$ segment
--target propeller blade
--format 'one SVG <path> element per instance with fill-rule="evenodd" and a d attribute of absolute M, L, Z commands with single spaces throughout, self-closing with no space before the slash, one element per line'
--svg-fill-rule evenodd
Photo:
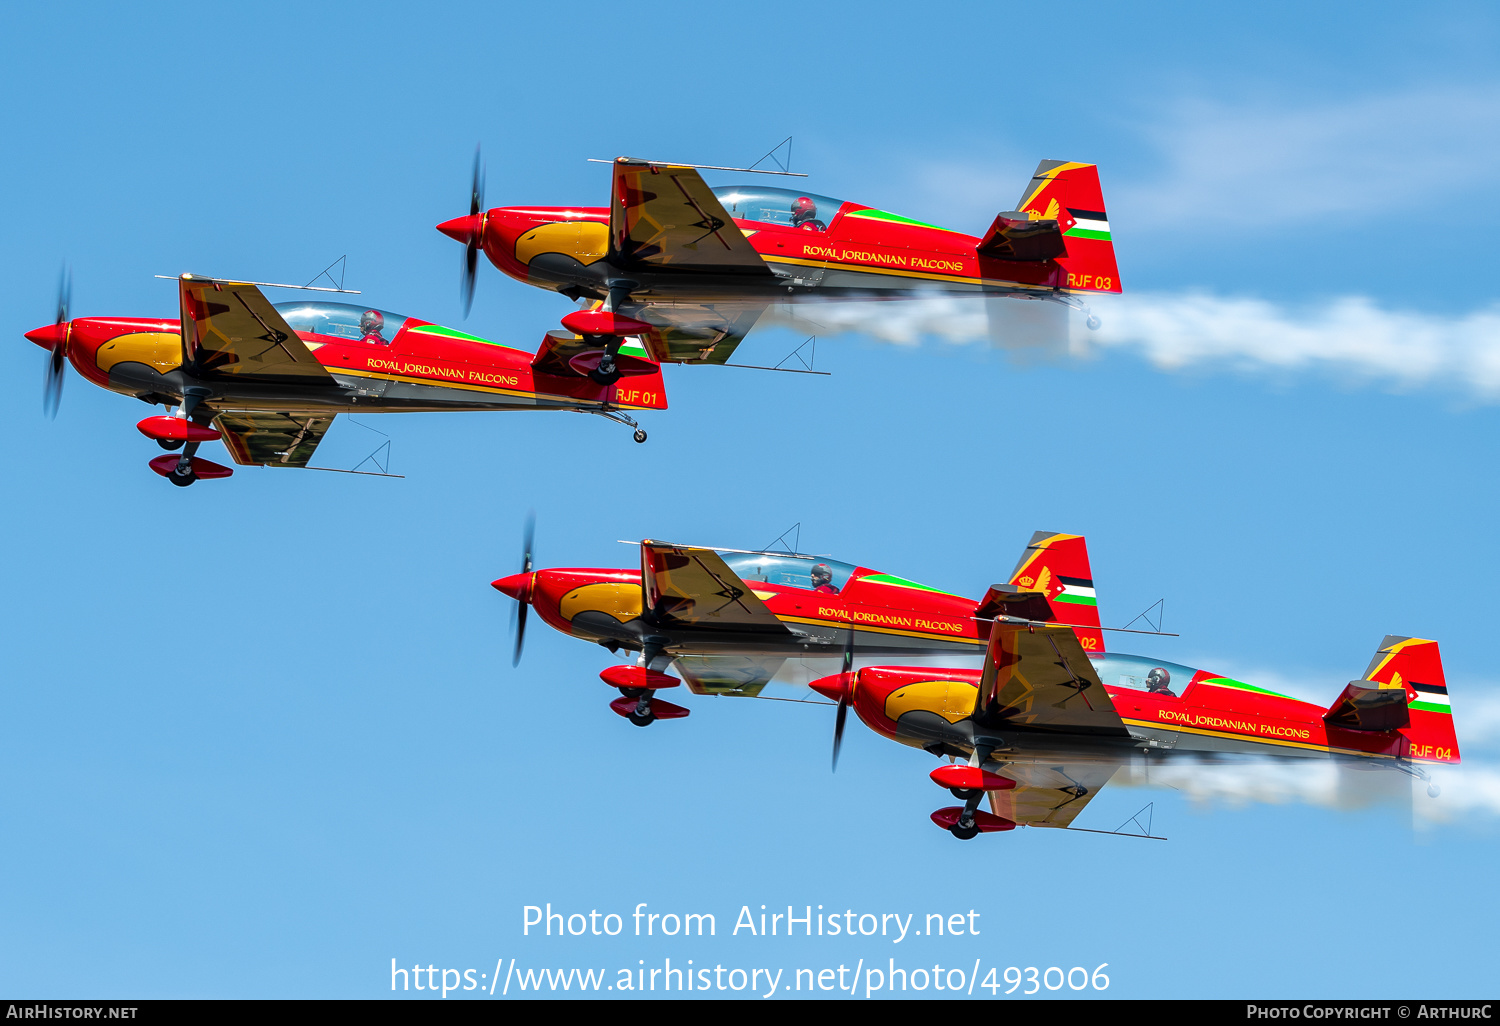
<path fill-rule="evenodd" d="M 48 417 L 55 418 L 60 403 L 65 375 L 66 342 L 58 342 L 50 352 L 44 378 L 43 397 L 43 409 Z M 71 271 L 65 265 L 60 276 L 57 295 L 55 324 L 66 324 L 69 320 L 69 310 L 71 303 L 72 280 Z"/>
<path fill-rule="evenodd" d="M 519 601 L 514 622 L 514 636 L 513 667 L 518 666 L 522 653 L 527 616 L 529 609 L 529 602 Z M 533 559 L 535 524 L 535 515 L 533 510 L 528 515 L 523 535 L 522 573 L 531 573 L 533 566 Z"/>
<path fill-rule="evenodd" d="M 842 673 L 844 674 L 845 687 L 840 696 L 837 711 L 832 756 L 832 769 L 836 772 L 841 746 L 842 738 L 848 710 L 848 675 L 852 669 L 854 660 L 854 632 L 852 628 L 847 631 L 843 655 Z"/>
<path fill-rule="evenodd" d="M 513 657 L 513 667 L 518 666 L 522 653 L 527 616 L 529 607 L 528 603 L 520 602 L 517 607 L 515 626 L 515 637 Z"/>
<path fill-rule="evenodd" d="M 66 323 L 69 319 L 69 309 L 71 302 L 72 280 L 71 271 L 65 266 L 61 274 L 59 282 L 58 296 L 56 317 L 54 323 Z"/>
<path fill-rule="evenodd" d="M 465 318 L 469 314 L 472 304 L 477 276 L 479 237 L 474 234 L 466 244 L 461 289 Z M 483 210 L 484 177 L 480 149 L 476 146 L 476 151 L 471 186 L 470 217 L 477 215 Z"/>
<path fill-rule="evenodd" d="M 841 695 L 837 710 L 832 753 L 832 770 L 836 772 L 840 753 L 843 733 L 847 716 L 848 706 L 847 699 Z"/>

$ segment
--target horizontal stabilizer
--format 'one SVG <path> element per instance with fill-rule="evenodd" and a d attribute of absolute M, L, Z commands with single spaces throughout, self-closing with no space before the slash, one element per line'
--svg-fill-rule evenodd
<path fill-rule="evenodd" d="M 998 585 L 992 585 L 973 613 L 976 618 L 989 619 L 1008 617 L 1047 622 L 1058 620 L 1055 612 L 1045 593 L 1038 591 L 1028 591 L 1012 585 Z"/>
<path fill-rule="evenodd" d="M 1369 681 L 1355 681 L 1349 683 L 1323 717 L 1328 724 L 1354 730 L 1380 732 L 1401 729 L 1411 725 L 1405 689 L 1384 687 Z"/>
<path fill-rule="evenodd" d="M 1063 210 L 1057 219 L 1034 219 L 1022 212 L 1008 211 L 997 216 L 977 248 L 980 255 L 1018 261 L 1043 261 L 1067 256 L 1067 249 L 1063 234 L 1071 227 L 1074 219 Z"/>

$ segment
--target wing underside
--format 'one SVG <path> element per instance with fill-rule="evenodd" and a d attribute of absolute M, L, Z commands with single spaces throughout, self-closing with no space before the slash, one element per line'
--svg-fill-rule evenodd
<path fill-rule="evenodd" d="M 689 654 L 675 656 L 674 666 L 693 693 L 758 697 L 761 691 L 781 670 L 786 661 L 785 657 L 777 655 L 702 655 Z"/>
<path fill-rule="evenodd" d="M 185 365 L 200 377 L 332 385 L 336 382 L 255 285 L 187 277 L 178 280 Z"/>
<path fill-rule="evenodd" d="M 769 305 L 763 302 L 715 303 L 657 303 L 650 300 L 627 306 L 623 312 L 656 327 L 646 341 L 653 357 L 659 362 L 701 363 L 722 364 L 729 360 L 738 345 L 753 328 Z"/>
<path fill-rule="evenodd" d="M 694 167 L 654 164 L 622 159 L 613 164 L 610 231 L 611 259 L 622 266 L 774 276 Z"/>
<path fill-rule="evenodd" d="M 646 540 L 641 543 L 642 577 L 647 610 L 662 624 L 790 635 L 790 631 L 728 566 L 718 554 L 710 549 L 680 546 Z"/>
<path fill-rule="evenodd" d="M 998 621 L 993 625 L 974 713 L 977 722 L 991 727 L 1121 737 L 1130 736 L 1071 627 L 1012 626 Z"/>
<path fill-rule="evenodd" d="M 228 412 L 215 417 L 215 424 L 223 433 L 226 446 L 237 464 L 248 465 L 305 467 L 334 419 L 333 415 L 307 415 L 270 412 Z"/>
<path fill-rule="evenodd" d="M 1110 779 L 1119 767 L 1119 762 L 1079 762 L 1011 763 L 994 772 L 1017 782 L 1015 789 L 988 791 L 991 809 L 995 814 L 1022 825 L 1044 827 L 1067 827 Z"/>

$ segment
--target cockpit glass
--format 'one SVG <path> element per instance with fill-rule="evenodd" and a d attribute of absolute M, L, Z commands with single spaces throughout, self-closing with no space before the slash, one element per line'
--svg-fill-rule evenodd
<path fill-rule="evenodd" d="M 853 565 L 829 559 L 758 553 L 721 553 L 725 563 L 743 580 L 749 583 L 759 582 L 833 594 L 841 590 L 857 567 Z"/>
<path fill-rule="evenodd" d="M 352 304 L 312 302 L 275 303 L 276 309 L 294 330 L 375 344 L 389 345 L 408 318 L 403 315 Z"/>
<path fill-rule="evenodd" d="M 714 194 L 733 218 L 814 231 L 825 231 L 833 221 L 844 201 L 828 197 L 794 190 L 753 186 L 728 186 L 711 189 Z"/>
<path fill-rule="evenodd" d="M 1136 656 L 1111 653 L 1094 666 L 1102 683 L 1114 687 L 1121 687 L 1150 692 L 1167 697 L 1180 697 L 1197 672 L 1193 668 L 1170 662 L 1151 660 Z"/>

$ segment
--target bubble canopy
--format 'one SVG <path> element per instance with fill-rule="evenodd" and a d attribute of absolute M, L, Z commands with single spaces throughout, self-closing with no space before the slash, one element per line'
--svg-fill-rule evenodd
<path fill-rule="evenodd" d="M 834 220 L 844 201 L 826 196 L 786 189 L 748 185 L 719 187 L 711 190 L 732 217 L 792 228 L 819 231 L 825 230 Z"/>
<path fill-rule="evenodd" d="M 389 344 L 410 318 L 400 314 L 364 306 L 339 303 L 304 301 L 274 304 L 275 308 L 294 330 L 377 344 Z"/>
<path fill-rule="evenodd" d="M 761 582 L 809 590 L 840 591 L 856 569 L 854 565 L 830 559 L 768 553 L 726 553 L 720 553 L 726 564 L 743 580 L 750 583 Z M 819 570 L 817 585 L 813 580 L 814 570 Z"/>

